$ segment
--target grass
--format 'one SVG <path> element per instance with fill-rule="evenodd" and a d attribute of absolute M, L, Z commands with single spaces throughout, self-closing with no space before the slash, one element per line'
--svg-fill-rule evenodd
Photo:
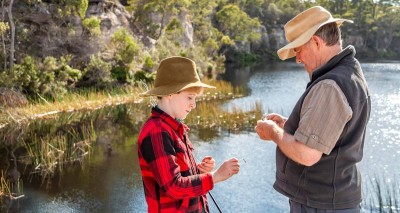
<path fill-rule="evenodd" d="M 24 196 L 23 193 L 22 188 L 23 190 L 22 182 L 19 178 L 16 183 L 11 182 L 4 177 L 6 177 L 3 171 L 1 172 L 0 183 L 0 202 L 1 204 L 4 198 L 12 199 L 12 200 L 20 198 Z"/>
<path fill-rule="evenodd" d="M 368 198 L 363 204 L 365 209 L 370 212 L 392 213 L 396 213 L 400 212 L 400 186 L 397 178 L 390 179 L 381 177 L 373 177 L 375 178 L 370 178 L 367 187 L 366 192 L 363 197 Z"/>
<path fill-rule="evenodd" d="M 103 91 L 85 90 L 75 93 L 70 93 L 54 101 L 42 99 L 40 101 L 34 102 L 25 107 L 13 108 L 6 108 L 0 112 L 0 129 L 10 123 L 18 123 L 50 116 L 62 112 L 69 112 L 85 110 L 93 110 L 112 105 L 119 105 L 121 104 L 139 102 L 143 100 L 138 97 L 138 95 L 141 91 L 138 87 L 128 87 L 124 88 L 119 88 L 109 91 Z"/>
<path fill-rule="evenodd" d="M 196 109 L 191 112 L 184 122 L 188 125 L 195 128 L 200 129 L 219 129 L 219 128 L 230 131 L 234 131 L 253 130 L 254 126 L 257 121 L 263 115 L 262 107 L 260 103 L 256 103 L 250 110 L 245 112 L 239 108 L 235 107 L 229 112 L 224 111 L 221 107 L 221 103 L 218 101 L 211 102 L 198 102 Z"/>

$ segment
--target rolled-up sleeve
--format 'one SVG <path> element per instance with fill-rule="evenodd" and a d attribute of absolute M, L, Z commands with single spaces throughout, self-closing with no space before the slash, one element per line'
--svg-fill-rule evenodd
<path fill-rule="evenodd" d="M 295 139 L 314 149 L 318 150 L 325 154 L 330 154 L 341 134 L 346 124 L 352 118 L 352 110 L 345 96 L 339 86 L 332 80 L 323 80 L 312 87 L 305 99 L 302 106 L 299 126 L 294 135 Z"/>

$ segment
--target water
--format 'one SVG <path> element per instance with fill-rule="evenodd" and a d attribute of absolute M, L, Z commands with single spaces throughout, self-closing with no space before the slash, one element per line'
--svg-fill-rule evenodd
<path fill-rule="evenodd" d="M 106 154 L 99 149 L 96 159 L 82 169 L 78 166 L 67 170 L 48 187 L 34 181 L 24 180 L 24 189 L 25 197 L 13 202 L 9 207 L 9 212 L 147 212 L 137 159 L 136 140 L 137 132 L 132 132 L 132 137 L 114 147 L 114 153 Z M 206 155 L 212 155 L 216 160 L 217 166 L 230 157 L 237 157 L 241 164 L 241 170 L 239 174 L 224 182 L 216 184 L 212 193 L 223 212 L 288 212 L 288 199 L 276 192 L 272 187 L 275 177 L 275 144 L 260 140 L 254 132 L 247 132 L 239 134 L 230 134 L 226 132 L 222 132 L 204 141 L 194 134 L 190 136 L 195 147 L 195 154 L 199 160 Z M 363 176 L 364 196 L 366 201 L 372 202 L 374 193 L 370 179 L 376 178 L 389 184 L 395 182 L 400 183 L 400 82 L 400 64 L 375 64 L 362 64 L 372 97 L 372 112 L 367 131 L 363 160 L 360 164 L 360 169 Z M 289 63 L 267 64 L 242 69 L 231 69 L 222 77 L 230 81 L 235 85 L 247 85 L 251 92 L 249 96 L 228 102 L 224 107 L 228 110 L 233 106 L 248 107 L 257 101 L 261 102 L 265 111 L 276 112 L 286 116 L 290 114 L 292 108 L 303 91 L 308 80 L 308 75 L 299 65 Z M 218 212 L 215 206 L 210 199 L 210 206 L 213 212 Z"/>

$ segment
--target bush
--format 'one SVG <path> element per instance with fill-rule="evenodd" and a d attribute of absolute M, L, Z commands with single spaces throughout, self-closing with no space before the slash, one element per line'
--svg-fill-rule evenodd
<path fill-rule="evenodd" d="M 154 63 L 151 57 L 152 56 L 146 56 L 144 60 L 144 63 L 143 68 L 147 71 L 151 71 L 154 66 Z"/>
<path fill-rule="evenodd" d="M 117 80 L 118 82 L 123 83 L 127 83 L 131 81 L 131 75 L 128 67 L 124 66 L 117 66 L 112 68 L 111 73 L 112 78 Z"/>
<path fill-rule="evenodd" d="M 126 65 L 128 65 L 132 63 L 137 55 L 138 55 L 139 50 L 138 46 L 133 37 L 129 34 L 128 30 L 124 28 L 120 28 L 120 29 L 116 31 L 113 35 L 111 39 L 111 43 L 115 46 L 116 57 L 117 61 Z"/>
<path fill-rule="evenodd" d="M 91 36 L 97 36 L 101 34 L 100 23 L 101 25 L 101 20 L 94 16 L 92 16 L 92 17 L 84 19 L 82 22 L 83 27 L 88 31 Z"/>
<path fill-rule="evenodd" d="M 146 83 L 150 83 L 154 82 L 155 78 L 155 71 L 154 73 L 150 73 L 140 70 L 142 71 L 138 71 L 134 74 L 134 78 L 135 82 L 139 82 L 142 81 Z"/>
<path fill-rule="evenodd" d="M 104 87 L 112 81 L 111 77 L 111 73 L 112 65 L 109 63 L 102 60 L 100 56 L 96 55 L 92 55 L 90 58 L 90 62 L 84 70 L 84 72 L 81 84 L 85 86 L 92 86 L 102 88 Z"/>

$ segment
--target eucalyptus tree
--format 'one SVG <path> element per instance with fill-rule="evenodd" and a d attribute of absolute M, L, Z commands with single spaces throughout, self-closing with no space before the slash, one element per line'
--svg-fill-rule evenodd
<path fill-rule="evenodd" d="M 218 27 L 221 31 L 223 33 L 228 36 L 232 39 L 237 42 L 242 42 L 246 43 L 247 42 L 251 43 L 260 40 L 261 36 L 260 28 L 261 24 L 258 18 L 251 18 L 248 14 L 243 11 L 236 5 L 232 4 L 228 4 L 216 13 L 216 19 L 218 23 Z"/>
<path fill-rule="evenodd" d="M 2 33 L 3 52 L 5 60 L 4 69 L 6 70 L 7 68 L 12 69 L 14 64 L 15 46 L 15 25 L 12 11 L 14 0 L 3 0 L 2 3 L 2 20 L 0 20 L 4 23 L 2 29 L 1 35 Z M 5 32 L 6 34 L 7 30 L 10 30 L 9 40 L 10 42 L 8 51 L 9 53 L 8 55 L 5 41 L 6 39 Z M 5 20 L 5 14 L 7 14 L 7 20 Z M 7 57 L 8 59 L 8 64 L 7 61 Z"/>
<path fill-rule="evenodd" d="M 133 13 L 134 19 L 134 23 L 139 25 L 145 34 L 157 40 L 161 37 L 163 31 L 166 25 L 169 21 L 169 17 L 173 16 L 179 13 L 181 8 L 187 8 L 191 4 L 190 0 L 128 0 L 129 7 L 127 8 Z"/>
<path fill-rule="evenodd" d="M 7 22 L 0 21 L 0 32 L 2 40 L 2 54 L 0 54 L 1 57 L 0 58 L 4 60 L 2 60 L 3 66 L 3 71 L 6 71 L 7 67 L 7 56 L 6 41 L 5 43 L 6 37 L 6 33 L 9 29 L 9 26 Z"/>
<path fill-rule="evenodd" d="M 380 9 L 376 16 L 374 32 L 376 35 L 374 41 L 374 46 L 377 51 L 383 53 L 390 52 L 391 47 L 392 43 L 394 37 L 400 37 L 400 6 L 394 6 L 385 4 L 387 5 L 381 5 Z"/>

